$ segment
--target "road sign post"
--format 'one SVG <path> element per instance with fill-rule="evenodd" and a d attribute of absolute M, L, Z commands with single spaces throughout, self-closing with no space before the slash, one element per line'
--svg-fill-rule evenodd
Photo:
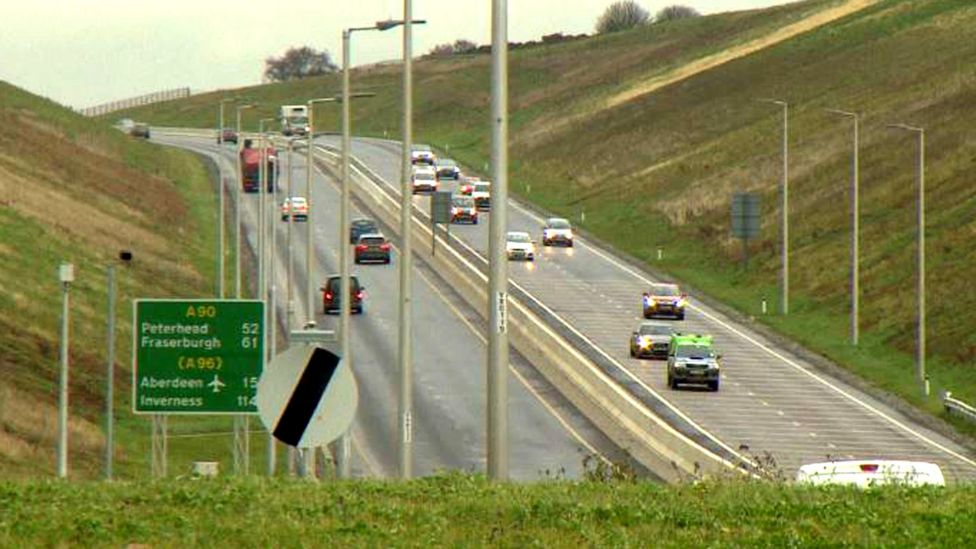
<path fill-rule="evenodd" d="M 432 255 L 434 255 L 436 250 L 436 229 L 438 224 L 446 224 L 449 228 L 451 217 L 451 201 L 452 193 L 447 191 L 438 191 L 431 194 L 431 200 L 430 209 L 431 213 L 432 245 Z"/>
<path fill-rule="evenodd" d="M 133 412 L 138 414 L 252 414 L 257 412 L 255 399 L 258 379 L 263 369 L 264 329 L 262 302 L 247 300 L 176 300 L 136 299 L 134 303 L 133 352 Z"/>
<path fill-rule="evenodd" d="M 738 192 L 733 194 L 731 206 L 731 225 L 733 236 L 742 240 L 743 250 L 743 266 L 748 268 L 748 241 L 759 236 L 761 224 L 760 196 L 756 193 L 746 192 Z"/>

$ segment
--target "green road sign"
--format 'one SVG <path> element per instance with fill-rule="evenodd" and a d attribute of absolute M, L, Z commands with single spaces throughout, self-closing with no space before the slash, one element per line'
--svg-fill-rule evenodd
<path fill-rule="evenodd" d="M 255 399 L 258 380 L 263 370 L 264 330 L 262 302 L 242 300 L 172 300 L 138 299 L 134 301 L 133 354 L 133 409 L 135 413 L 168 414 L 236 414 L 257 412 Z"/>

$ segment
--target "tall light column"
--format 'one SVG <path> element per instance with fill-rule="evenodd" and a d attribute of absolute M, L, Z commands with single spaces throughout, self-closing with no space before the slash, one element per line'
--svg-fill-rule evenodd
<path fill-rule="evenodd" d="M 851 166 L 850 195 L 851 238 L 850 247 L 850 290 L 851 294 L 850 317 L 850 326 L 849 330 L 851 343 L 856 347 L 859 343 L 859 207 L 859 124 L 860 118 L 858 113 L 836 109 L 826 109 L 830 113 L 849 118 L 853 121 L 853 146 Z"/>
<path fill-rule="evenodd" d="M 267 222 L 268 196 L 268 185 L 271 175 L 268 170 L 268 164 L 269 158 L 267 150 L 269 146 L 265 130 L 265 123 L 274 121 L 274 118 L 264 118 L 259 120 L 259 126 L 261 153 L 261 174 L 259 188 L 259 250 L 258 254 L 259 284 L 260 299 L 265 305 L 265 368 L 270 361 L 272 349 L 271 338 L 274 313 L 268 306 L 268 282 L 267 271 L 269 263 L 267 253 L 268 226 Z M 266 460 L 267 464 L 267 475 L 273 476 L 276 466 L 276 444 L 273 436 L 269 431 L 268 435 Z"/>
<path fill-rule="evenodd" d="M 342 91 L 342 127 L 341 192 L 338 241 L 340 248 L 339 260 L 340 264 L 340 349 L 342 360 L 352 369 L 352 361 L 349 328 L 351 304 L 351 285 L 348 259 L 349 243 L 346 235 L 349 225 L 349 194 L 350 190 L 349 171 L 349 156 L 351 130 L 349 92 L 350 80 L 349 76 L 350 64 L 350 37 L 352 30 L 344 30 L 342 37 L 343 58 Z M 340 440 L 339 447 L 338 477 L 348 478 L 348 458 L 345 454 L 346 441 Z M 348 436 L 344 434 L 342 439 Z"/>
<path fill-rule="evenodd" d="M 223 179 L 220 177 L 218 185 L 219 220 L 218 237 L 218 270 L 217 293 L 218 298 L 224 299 L 225 295 L 224 287 L 225 283 L 225 207 L 224 196 L 225 192 Z M 219 145 L 223 143 L 224 111 L 224 107 L 225 103 L 236 101 L 235 98 L 224 98 L 219 103 L 219 117 L 218 140 Z"/>
<path fill-rule="evenodd" d="M 314 243 L 313 218 L 315 207 L 312 197 L 312 181 L 314 170 L 314 107 L 316 103 L 337 101 L 333 96 L 329 98 L 322 98 L 312 99 L 307 102 L 309 117 L 309 130 L 307 138 L 306 163 L 306 186 L 305 191 L 309 208 L 306 226 L 307 233 L 306 252 L 306 325 L 314 322 L 315 316 L 314 308 L 315 286 L 313 281 L 314 275 Z"/>
<path fill-rule="evenodd" d="M 253 104 L 239 106 L 236 108 L 237 154 L 236 163 L 237 161 L 237 183 L 235 193 L 235 244 L 236 254 L 235 258 L 236 262 L 235 271 L 235 299 L 241 299 L 242 264 L 241 215 L 241 197 L 243 182 L 242 168 L 241 163 L 240 156 L 243 146 L 243 137 L 241 133 L 241 111 L 244 110 L 254 108 Z"/>
<path fill-rule="evenodd" d="M 69 333 L 70 315 L 69 298 L 70 286 L 74 279 L 74 266 L 69 263 L 61 263 L 59 270 L 59 278 L 62 288 L 62 307 L 60 341 L 60 377 L 58 407 L 57 474 L 59 478 L 66 478 L 68 474 L 68 433 L 69 365 Z"/>
<path fill-rule="evenodd" d="M 929 391 L 926 370 L 926 345 L 925 252 L 925 134 L 924 128 L 901 124 L 895 124 L 888 127 L 914 132 L 918 137 L 916 169 L 917 189 L 917 289 L 916 368 L 916 377 L 923 395 L 928 397 Z"/>
<path fill-rule="evenodd" d="M 508 267 L 505 252 L 505 237 L 507 229 L 507 151 L 508 129 L 507 97 L 508 89 L 507 54 L 507 0 L 492 0 L 491 120 L 491 161 L 493 186 L 492 211 L 489 222 L 489 323 L 487 379 L 488 404 L 487 417 L 487 465 L 489 478 L 495 481 L 508 480 L 508 401 L 507 386 L 509 359 L 507 327 Z"/>
<path fill-rule="evenodd" d="M 782 107 L 783 116 L 782 133 L 782 170 L 781 193 L 781 306 L 781 313 L 786 316 L 789 312 L 789 178 L 788 119 L 789 107 L 787 101 L 774 99 L 761 99 L 760 101 L 777 105 Z"/>
<path fill-rule="evenodd" d="M 412 186 L 410 180 L 412 161 L 411 151 L 412 139 L 412 0 L 404 0 L 403 59 L 403 105 L 402 136 L 400 225 L 401 247 L 398 266 L 400 295 L 398 306 L 398 358 L 400 374 L 399 421 L 399 471 L 402 479 L 411 479 L 413 471 L 412 411 L 413 407 L 412 391 L 413 385 L 411 305 L 412 297 L 412 246 L 411 233 L 412 205 Z"/>

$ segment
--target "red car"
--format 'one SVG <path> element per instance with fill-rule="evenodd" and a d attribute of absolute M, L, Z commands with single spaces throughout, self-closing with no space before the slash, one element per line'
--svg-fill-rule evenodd
<path fill-rule="evenodd" d="M 341 277 L 338 275 L 332 275 L 327 280 L 325 284 L 320 288 L 323 292 L 323 310 L 325 314 L 334 313 L 339 313 L 341 309 L 340 289 L 341 285 Z M 351 312 L 360 314 L 364 312 L 363 303 L 365 296 L 365 287 L 361 285 L 355 275 L 350 275 L 350 283 L 351 297 L 350 308 Z"/>

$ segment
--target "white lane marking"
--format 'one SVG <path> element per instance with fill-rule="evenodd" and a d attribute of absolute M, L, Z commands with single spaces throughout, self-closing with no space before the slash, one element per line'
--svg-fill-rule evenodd
<path fill-rule="evenodd" d="M 607 464 L 611 462 L 578 433 L 528 382 L 510 363 L 509 369 L 526 388 L 542 405 L 570 434 L 592 454 L 597 456 Z M 487 346 L 487 341 L 482 334 L 448 299 L 424 273 L 418 269 L 417 273 L 425 282 L 441 299 L 455 315 L 483 344 Z"/>
<path fill-rule="evenodd" d="M 766 352 L 826 387 L 834 391 L 868 411 L 882 418 L 898 428 L 937 449 L 958 459 L 976 468 L 975 461 L 939 443 L 873 406 L 863 401 L 798 363 L 762 343 L 699 307 L 689 303 L 689 308 L 697 311 L 710 320 Z M 586 244 L 587 249 L 600 256 L 623 271 L 633 276 L 642 282 L 649 285 L 652 281 L 593 246 Z M 525 214 L 537 220 L 542 220 L 542 218 L 520 206 L 517 202 L 510 201 L 511 205 L 520 210 Z"/>

